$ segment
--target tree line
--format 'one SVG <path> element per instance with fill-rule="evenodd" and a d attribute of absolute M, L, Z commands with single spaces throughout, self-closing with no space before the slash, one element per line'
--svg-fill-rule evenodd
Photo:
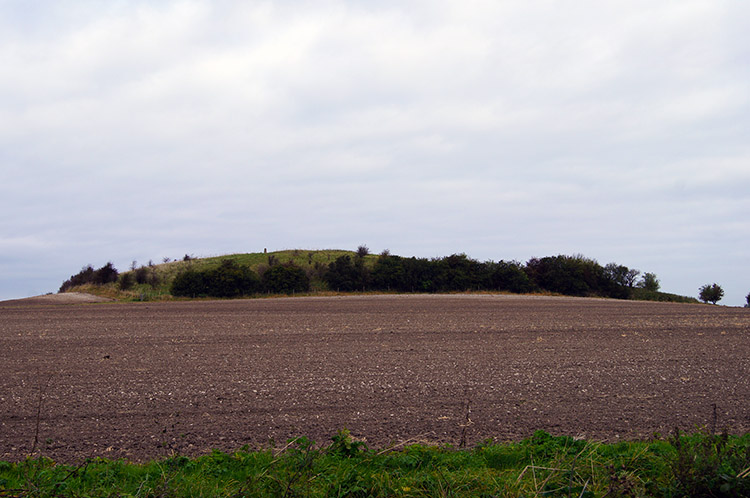
<path fill-rule="evenodd" d="M 227 298 L 254 295 L 261 292 L 291 294 L 298 292 L 306 292 L 310 290 L 310 278 L 305 270 L 291 263 L 274 265 L 266 269 L 260 276 L 248 266 L 239 264 L 232 260 L 226 259 L 221 262 L 219 267 L 206 270 L 199 270 L 189 269 L 178 274 L 172 282 L 170 291 L 173 296 L 184 297 L 218 297 Z"/>
<path fill-rule="evenodd" d="M 380 255 L 372 267 L 365 264 L 364 257 L 359 253 L 354 256 L 344 255 L 332 262 L 323 277 L 330 289 L 341 291 L 356 291 L 447 292 L 481 290 L 520 293 L 543 291 L 575 296 L 599 296 L 625 299 L 631 297 L 631 291 L 635 286 L 655 293 L 659 288 L 659 282 L 654 274 L 645 272 L 639 281 L 640 272 L 614 263 L 602 266 L 594 260 L 578 255 L 572 256 L 562 255 L 530 259 L 525 265 L 516 261 L 481 262 L 460 253 L 441 258 L 406 258 L 385 253 Z"/>

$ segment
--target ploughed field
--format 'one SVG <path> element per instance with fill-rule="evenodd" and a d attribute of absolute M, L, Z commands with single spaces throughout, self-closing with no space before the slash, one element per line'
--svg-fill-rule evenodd
<path fill-rule="evenodd" d="M 717 306 L 570 298 L 493 295 L 394 295 L 149 303 L 0 305 L 0 460 L 21 460 L 33 450 L 63 463 L 93 456 L 139 460 L 178 453 L 193 456 L 210 451 L 285 444 L 288 438 L 304 435 L 322 444 L 343 427 L 373 448 L 406 441 L 471 445 L 491 437 L 498 441 L 526 438 L 539 428 L 554 434 L 606 440 L 646 438 L 678 428 L 690 431 L 702 426 L 741 434 L 750 430 L 750 310 Z"/>

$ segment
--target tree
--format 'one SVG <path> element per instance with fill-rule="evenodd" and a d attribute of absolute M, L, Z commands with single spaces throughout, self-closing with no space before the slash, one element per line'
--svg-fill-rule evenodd
<path fill-rule="evenodd" d="M 635 284 L 638 276 L 640 275 L 640 271 L 636 269 L 629 269 L 625 277 L 626 283 L 629 288 L 633 288 Z"/>
<path fill-rule="evenodd" d="M 645 272 L 643 275 L 641 280 L 638 285 L 640 287 L 649 291 L 655 292 L 659 290 L 660 286 L 660 282 L 654 273 Z"/>
<path fill-rule="evenodd" d="M 748 295 L 746 297 L 746 303 L 745 307 L 746 307 L 750 308 L 750 293 L 748 293 Z"/>
<path fill-rule="evenodd" d="M 569 256 L 565 255 L 560 255 L 552 257 L 533 258 L 526 263 L 525 271 L 533 283 L 537 286 L 548 291 L 568 295 L 583 296 L 600 294 L 602 290 L 602 282 L 605 278 L 605 270 L 596 261 L 580 255 Z"/>
<path fill-rule="evenodd" d="M 710 302 L 713 304 L 715 304 L 723 298 L 724 291 L 717 283 L 703 285 L 700 290 L 699 298 L 706 303 Z"/>
<path fill-rule="evenodd" d="M 507 262 L 502 260 L 497 263 L 490 264 L 490 289 L 495 290 L 504 290 L 516 293 L 520 293 L 529 292 L 533 289 L 533 285 L 528 276 L 523 270 L 522 264 L 516 261 Z"/>

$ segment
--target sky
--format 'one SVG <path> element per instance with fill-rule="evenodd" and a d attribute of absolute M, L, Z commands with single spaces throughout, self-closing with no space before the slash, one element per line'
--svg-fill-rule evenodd
<path fill-rule="evenodd" d="M 750 291 L 750 55 L 750 3 L 737 0 L 612 0 L 380 1 L 199 1 L 0 0 L 0 300 L 54 292 L 85 265 L 101 266 L 111 260 L 120 271 L 153 260 L 290 249 L 355 249 L 359 245 L 404 256 L 439 257 L 461 252 L 481 261 L 516 260 L 577 253 L 656 274 L 664 291 L 697 297 L 701 285 L 717 282 L 726 292 L 721 304 L 740 306 Z"/>

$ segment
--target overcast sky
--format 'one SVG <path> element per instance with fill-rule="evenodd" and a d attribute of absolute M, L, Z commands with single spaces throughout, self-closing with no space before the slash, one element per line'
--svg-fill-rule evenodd
<path fill-rule="evenodd" d="M 355 249 L 359 244 L 405 256 L 436 257 L 462 252 L 481 261 L 582 253 L 604 264 L 614 262 L 657 274 L 664 291 L 696 296 L 702 284 L 717 282 L 727 291 L 722 304 L 743 305 L 750 286 L 750 3 L 738 0 L 590 1 L 499 0 L 495 1 L 198 1 L 0 0 L 0 300 L 52 292 L 84 265 L 101 266 L 110 260 L 122 271 L 132 262 L 282 249 Z"/>

